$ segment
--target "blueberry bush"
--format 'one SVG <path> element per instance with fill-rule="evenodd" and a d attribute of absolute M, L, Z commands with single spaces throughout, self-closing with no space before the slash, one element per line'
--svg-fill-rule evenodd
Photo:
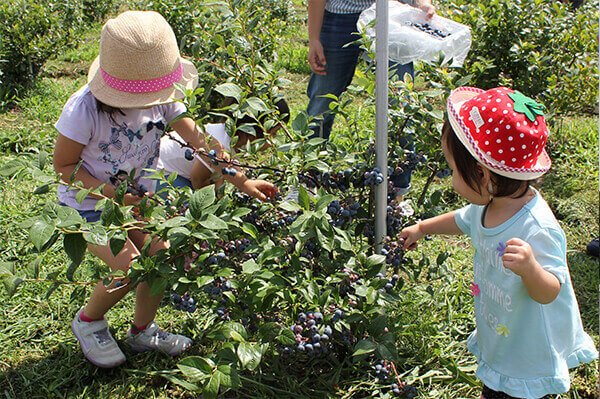
<path fill-rule="evenodd" d="M 185 104 L 199 124 L 223 119 L 231 135 L 237 118 L 265 113 L 270 116 L 257 122 L 265 131 L 280 123 L 279 134 L 247 143 L 230 161 L 187 145 L 186 157 L 202 156 L 224 175 L 237 173 L 234 164 L 249 176 L 275 181 L 281 193 L 262 203 L 226 185 L 216 190 L 211 186 L 196 191 L 171 187 L 176 176 L 154 171 L 153 178 L 166 184 L 159 196 L 147 197 L 137 206 L 123 206 L 123 194 L 145 189 L 135 186 L 135 171 L 119 183 L 115 199 L 103 198 L 97 203 L 103 214 L 97 223 L 86 223 L 75 210 L 55 204 L 54 188 L 61 183 L 79 190 L 79 200 L 91 192 L 72 179 L 60 183 L 50 165 L 48 152 L 14 158 L 0 167 L 0 177 L 35 182 L 39 205 L 20 226 L 30 241 L 20 249 L 19 258 L 0 263 L 0 277 L 9 295 L 32 284 L 47 286 L 47 295 L 71 286 L 71 302 L 84 302 L 90 288 L 100 280 L 116 289 L 130 289 L 143 280 L 151 286 L 152 293 L 165 292 L 163 305 L 181 313 L 181 320 L 191 321 L 197 333 L 193 349 L 176 361 L 176 369 L 153 372 L 193 395 L 209 398 L 257 395 L 252 387 L 275 396 L 324 397 L 328 396 L 433 397 L 419 388 L 427 380 L 459 381 L 472 389 L 479 386 L 469 365 L 447 353 L 448 348 L 428 347 L 445 330 L 462 342 L 474 324 L 463 308 L 470 295 L 447 267 L 448 253 L 441 247 L 432 253 L 404 253 L 396 236 L 404 226 L 442 212 L 447 201 L 458 202 L 449 192 L 439 188 L 439 181 L 449 175 L 438 143 L 445 100 L 452 89 L 481 78 L 493 63 L 484 56 L 475 56 L 464 69 L 444 66 L 442 60 L 418 67 L 415 79 L 391 80 L 389 170 L 375 168 L 373 132 L 359 119 L 373 115 L 355 111 L 374 108 L 374 69 L 362 63 L 347 97 L 335 98 L 332 107 L 343 127 L 331 141 L 311 139 L 307 114 L 300 110 L 286 126 L 274 106 L 290 83 L 275 66 L 283 37 L 301 21 L 288 2 L 227 0 L 203 7 L 193 2 L 162 0 L 148 3 L 146 7 L 163 13 L 180 37 L 182 52 L 193 59 L 201 74 L 198 88 L 186 93 Z M 127 274 L 110 272 L 104 267 L 83 262 L 87 244 L 109 245 L 114 254 L 122 250 L 128 230 L 141 229 L 171 243 L 168 249 L 151 255 L 145 247 Z M 394 186 L 388 184 L 387 234 L 381 243 L 374 237 L 374 190 L 389 177 L 411 170 L 420 178 L 413 181 L 413 210 L 398 207 Z M 69 267 L 59 264 L 39 268 L 45 256 L 60 249 L 68 255 Z M 422 316 L 435 306 L 447 306 L 449 313 L 421 322 Z M 405 305 L 412 302 L 419 305 L 422 313 L 402 315 Z M 437 295 L 436 280 L 451 288 L 455 295 Z M 401 146 L 410 137 L 414 150 Z M 428 371 L 426 362 L 442 364 Z M 420 356 L 428 361 L 418 365 L 414 358 Z M 289 376 L 295 383 L 279 383 Z M 380 243 L 380 254 L 373 250 Z"/>

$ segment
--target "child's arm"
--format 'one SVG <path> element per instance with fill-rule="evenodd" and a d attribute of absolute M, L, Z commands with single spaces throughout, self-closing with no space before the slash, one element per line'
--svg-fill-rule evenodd
<path fill-rule="evenodd" d="M 176 131 L 183 140 L 188 143 L 196 149 L 203 148 L 209 151 L 213 149 L 218 153 L 220 157 L 228 157 L 224 152 L 223 148 L 219 142 L 210 136 L 208 138 L 210 139 L 208 143 L 202 129 L 199 128 L 194 120 L 188 117 L 184 117 L 175 121 L 171 124 L 172 128 Z"/>
<path fill-rule="evenodd" d="M 56 172 L 61 175 L 63 181 L 68 182 L 72 173 L 80 162 L 80 155 L 83 149 L 84 145 L 59 134 L 56 143 L 53 159 L 53 164 Z M 80 167 L 75 176 L 75 181 L 81 181 L 84 187 L 89 188 L 96 188 L 104 184 L 103 191 L 103 195 L 107 197 L 114 198 L 115 194 L 115 189 L 112 185 L 104 183 L 91 175 Z M 124 203 L 127 205 L 136 205 L 142 198 L 128 193 L 124 197 Z M 90 192 L 90 196 L 99 197 Z"/>
<path fill-rule="evenodd" d="M 537 302 L 544 304 L 550 303 L 556 298 L 560 291 L 561 285 L 557 277 L 548 271 L 544 270 L 534 256 L 531 246 L 526 242 L 518 238 L 513 238 L 506 242 L 507 247 L 502 258 L 504 266 L 520 276 L 530 297 Z"/>
<path fill-rule="evenodd" d="M 273 184 L 267 181 L 258 179 L 250 179 L 246 176 L 234 166 L 234 168 L 239 172 L 234 176 L 228 175 L 223 177 L 219 182 L 214 182 L 218 184 L 224 179 L 230 182 L 241 191 L 262 201 L 263 201 L 277 193 L 278 191 L 277 187 Z M 202 162 L 195 160 L 191 170 L 191 176 L 192 188 L 197 189 L 210 184 L 211 171 Z M 215 167 L 219 173 L 220 171 L 221 165 Z"/>
<path fill-rule="evenodd" d="M 400 233 L 399 239 L 403 242 L 403 249 L 414 249 L 417 245 L 417 241 L 426 235 L 434 234 L 453 235 L 459 235 L 463 233 L 456 223 L 454 216 L 455 212 L 453 211 L 448 213 L 431 218 L 417 223 L 402 230 Z"/>

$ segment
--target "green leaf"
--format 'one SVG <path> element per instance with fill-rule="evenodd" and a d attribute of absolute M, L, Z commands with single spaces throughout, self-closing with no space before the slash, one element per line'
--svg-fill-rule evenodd
<path fill-rule="evenodd" d="M 203 210 L 214 202 L 216 197 L 215 196 L 214 186 L 210 185 L 195 191 L 192 196 L 189 203 L 191 216 L 196 219 L 200 218 Z"/>
<path fill-rule="evenodd" d="M 232 97 L 236 99 L 238 103 L 241 101 L 241 94 L 243 91 L 238 85 L 231 83 L 225 83 L 216 87 L 214 90 L 219 93 L 226 97 Z"/>
<path fill-rule="evenodd" d="M 293 131 L 297 132 L 298 133 L 304 133 L 308 132 L 309 128 L 308 121 L 308 116 L 305 111 L 302 111 L 295 117 L 293 121 L 291 126 Z"/>
<path fill-rule="evenodd" d="M 172 375 L 167 374 L 163 375 L 163 376 L 171 382 L 182 387 L 187 390 L 193 392 L 199 392 L 201 388 L 196 385 L 180 379 Z"/>
<path fill-rule="evenodd" d="M 36 195 L 40 195 L 49 192 L 51 184 L 45 184 L 43 185 L 38 187 L 34 190 L 33 194 Z"/>
<path fill-rule="evenodd" d="M 126 242 L 126 238 L 124 233 L 122 232 L 118 232 L 110 238 L 109 242 L 109 246 L 113 255 L 116 256 L 124 247 Z"/>
<path fill-rule="evenodd" d="M 15 276 L 10 276 L 3 279 L 2 278 L 2 283 L 3 283 L 7 291 L 9 297 L 12 297 L 16 292 L 17 287 L 24 281 L 19 277 Z"/>
<path fill-rule="evenodd" d="M 42 257 L 38 257 L 32 261 L 27 265 L 26 272 L 27 277 L 31 278 L 36 279 L 39 277 L 40 267 L 40 265 L 43 259 Z M 2 275 L 2 273 L 0 269 L 0 278 Z"/>
<path fill-rule="evenodd" d="M 150 286 L 150 296 L 153 296 L 158 295 L 163 293 L 167 287 L 168 283 L 168 280 L 160 277 L 157 277 L 150 281 L 147 281 Z"/>
<path fill-rule="evenodd" d="M 376 266 L 384 264 L 386 257 L 383 255 L 378 254 L 374 254 L 374 255 L 369 256 L 366 261 L 366 266 L 368 269 L 372 269 Z"/>
<path fill-rule="evenodd" d="M 253 259 L 249 259 L 242 264 L 242 272 L 245 274 L 251 274 L 261 269 L 261 266 L 254 261 Z"/>
<path fill-rule="evenodd" d="M 208 214 L 205 220 L 200 221 L 199 224 L 206 228 L 210 230 L 216 230 L 227 229 L 228 227 L 227 223 L 213 214 Z"/>
<path fill-rule="evenodd" d="M 359 341 L 356 345 L 354 349 L 354 352 L 352 356 L 356 356 L 373 352 L 377 349 L 377 346 L 373 341 L 364 339 L 364 340 Z"/>
<path fill-rule="evenodd" d="M 244 223 L 241 225 L 241 229 L 246 233 L 256 240 L 258 241 L 259 237 L 258 236 L 258 231 L 255 226 L 249 223 Z"/>
<path fill-rule="evenodd" d="M 82 202 L 88 195 L 92 190 L 90 189 L 81 189 L 77 192 L 76 196 L 76 200 L 80 205 Z"/>
<path fill-rule="evenodd" d="M 17 158 L 9 161 L 3 165 L 0 169 L 0 177 L 10 177 L 27 167 L 28 164 L 23 159 Z"/>
<path fill-rule="evenodd" d="M 197 356 L 191 356 L 183 359 L 176 365 L 182 372 L 188 378 L 193 381 L 199 381 L 205 379 L 212 374 L 213 364 L 208 362 L 205 358 Z"/>
<path fill-rule="evenodd" d="M 83 222 L 83 219 L 78 212 L 74 209 L 70 207 L 66 206 L 58 206 L 56 209 L 56 214 L 58 218 L 58 223 L 55 225 L 58 227 L 67 228 L 76 226 L 80 226 Z"/>
<path fill-rule="evenodd" d="M 219 391 L 220 385 L 220 379 L 221 373 L 219 372 L 220 373 L 215 372 L 210 378 L 209 382 L 204 386 L 203 393 L 204 398 L 208 399 L 212 399 L 217 397 Z"/>
<path fill-rule="evenodd" d="M 84 238 L 82 233 L 71 233 L 69 234 L 65 234 L 63 241 L 63 244 L 65 251 L 73 263 L 77 266 L 81 263 L 84 257 L 87 246 L 87 242 Z"/>
<path fill-rule="evenodd" d="M 283 345 L 291 345 L 295 344 L 295 336 L 293 332 L 288 328 L 284 327 L 280 332 L 280 333 L 277 338 L 278 341 Z"/>
<path fill-rule="evenodd" d="M 329 203 L 335 199 L 335 195 L 328 194 L 319 198 L 316 205 L 315 211 L 319 211 L 327 207 Z"/>
<path fill-rule="evenodd" d="M 253 115 L 257 115 L 261 113 L 268 112 L 269 108 L 260 98 L 256 97 L 249 97 L 251 98 L 247 98 L 242 107 L 247 106 L 251 111 Z"/>
<path fill-rule="evenodd" d="M 86 241 L 91 244 L 96 245 L 103 246 L 108 244 L 108 237 L 105 228 L 96 224 L 90 226 L 89 230 L 84 232 L 83 235 Z"/>
<path fill-rule="evenodd" d="M 263 263 L 268 260 L 283 256 L 287 253 L 287 249 L 282 247 L 274 247 L 262 252 L 257 259 L 259 263 Z"/>
<path fill-rule="evenodd" d="M 247 342 L 243 342 L 238 345 L 237 351 L 238 357 L 242 366 L 247 369 L 252 371 L 259 365 L 262 358 L 262 354 L 251 344 Z"/>
<path fill-rule="evenodd" d="M 299 189 L 298 200 L 299 204 L 301 205 L 304 210 L 310 210 L 310 198 L 305 188 L 301 185 L 297 188 Z"/>
<path fill-rule="evenodd" d="M 45 244 L 51 239 L 53 235 L 55 230 L 55 226 L 53 222 L 48 220 L 44 218 L 40 218 L 35 221 L 31 227 L 29 231 L 30 240 L 39 251 L 41 251 Z"/>
<path fill-rule="evenodd" d="M 232 388 L 240 386 L 241 384 L 236 368 L 231 365 L 227 364 L 223 364 L 218 366 L 217 372 L 221 373 L 220 377 L 221 385 Z"/>

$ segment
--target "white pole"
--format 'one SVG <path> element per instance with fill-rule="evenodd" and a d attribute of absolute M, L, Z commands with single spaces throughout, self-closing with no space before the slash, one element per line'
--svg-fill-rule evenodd
<path fill-rule="evenodd" d="M 388 0 L 376 0 L 376 140 L 375 144 L 376 148 L 376 165 L 381 171 L 384 177 L 384 181 L 375 188 L 375 237 L 374 241 L 377 245 L 375 247 L 376 253 L 381 253 L 383 239 L 386 235 L 387 198 L 388 174 L 387 158 L 388 140 Z"/>

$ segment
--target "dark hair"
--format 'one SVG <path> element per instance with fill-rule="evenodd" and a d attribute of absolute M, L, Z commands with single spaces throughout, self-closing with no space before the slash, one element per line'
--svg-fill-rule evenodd
<path fill-rule="evenodd" d="M 471 154 L 459 139 L 453 130 L 449 122 L 447 120 L 442 127 L 442 139 L 446 144 L 449 151 L 452 155 L 456 166 L 456 171 L 463 179 L 468 186 L 481 195 L 481 181 L 482 175 L 479 168 L 484 168 Z M 519 192 L 519 190 L 524 190 L 515 198 L 520 198 L 524 196 L 533 181 L 525 181 L 514 179 L 500 175 L 490 170 L 493 189 L 492 195 L 496 197 L 504 197 L 511 196 Z"/>
<path fill-rule="evenodd" d="M 107 114 L 110 120 L 113 124 L 117 125 L 117 123 L 114 118 L 114 115 L 118 113 L 118 114 L 125 115 L 124 111 L 121 108 L 110 106 L 104 103 L 97 99 L 96 100 L 97 108 L 99 112 L 103 112 Z"/>

